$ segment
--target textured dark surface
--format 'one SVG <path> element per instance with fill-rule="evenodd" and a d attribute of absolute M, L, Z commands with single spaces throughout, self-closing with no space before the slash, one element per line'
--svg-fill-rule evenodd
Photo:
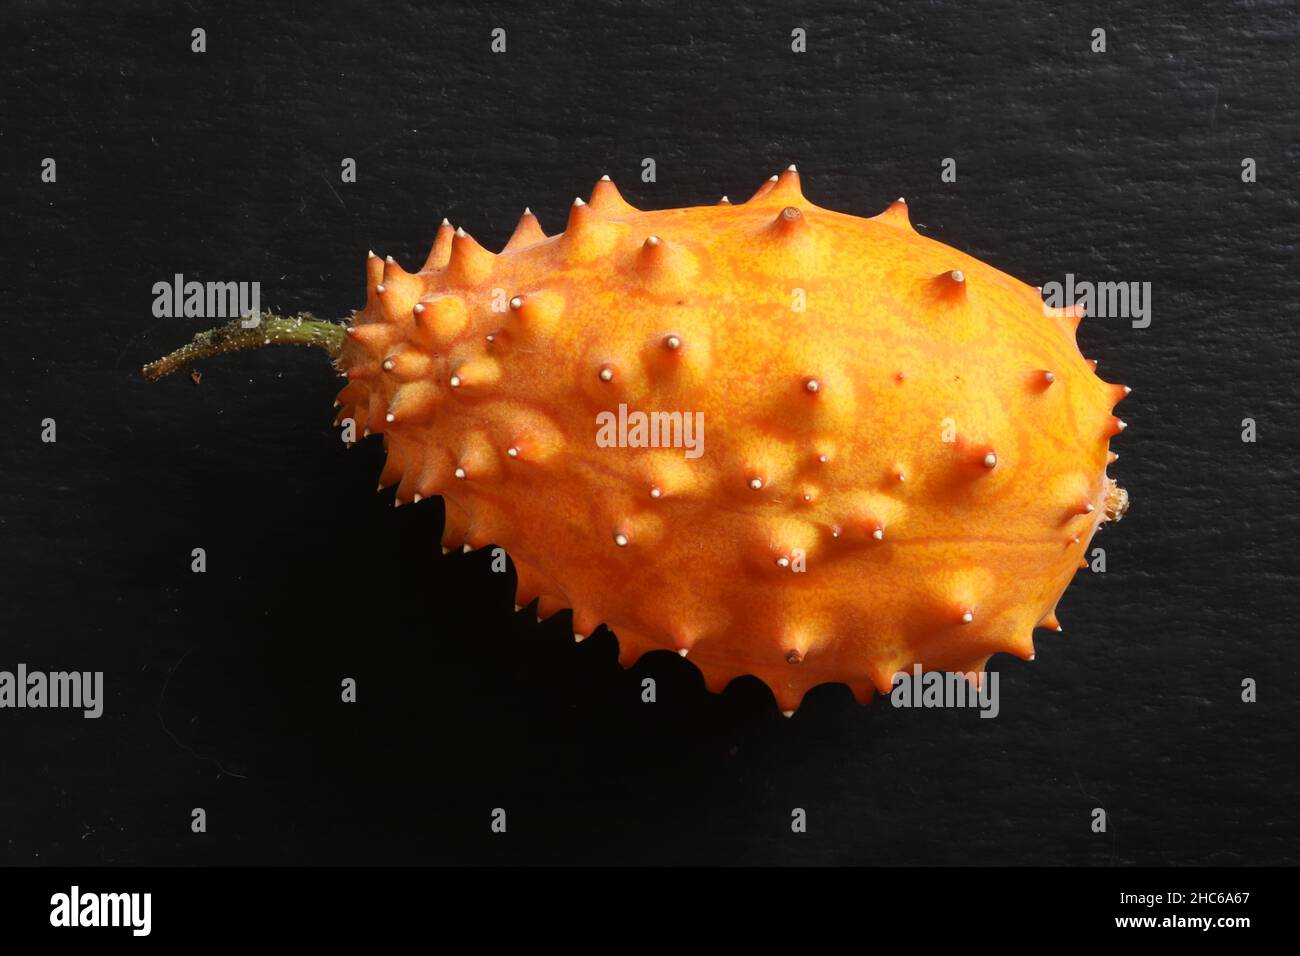
<path fill-rule="evenodd" d="M 600 14 L 368 5 L 346 19 L 306 5 L 300 14 L 240 16 L 201 4 L 82 17 L 72 5 L 11 4 L 3 22 L 4 339 L 2 667 L 104 669 L 109 697 L 104 718 L 0 710 L 0 860 L 15 862 L 747 862 L 1180 864 L 1297 862 L 1297 354 L 1297 17 L 1290 3 L 1073 7 L 1035 0 L 1014 4 L 809 5 L 787 11 L 625 4 Z M 362 302 L 362 261 L 368 247 L 417 265 L 444 214 L 496 249 L 526 203 L 555 231 L 571 198 L 608 171 L 634 204 L 666 207 L 743 196 L 792 161 L 818 204 L 869 216 L 904 194 L 922 231 L 1037 285 L 1064 276 L 1153 283 L 1153 324 L 1142 331 L 1117 318 L 1084 321 L 1079 342 L 1107 380 L 1132 384 L 1116 473 L 1135 501 L 1129 518 L 1101 534 L 1109 572 L 1081 572 L 1060 606 L 1065 634 L 1040 636 L 1036 663 L 1001 658 L 1002 716 L 857 706 L 844 687 L 820 687 L 789 722 L 750 679 L 710 696 L 689 663 L 659 653 L 622 672 L 608 633 L 575 647 L 566 613 L 544 624 L 511 612 L 513 575 L 491 575 L 487 553 L 439 556 L 440 504 L 394 510 L 374 490 L 381 452 L 371 443 L 347 454 L 330 425 L 335 380 L 319 354 L 287 349 L 208 362 L 198 388 L 183 377 L 148 386 L 137 367 L 197 332 L 197 320 L 152 318 L 152 284 L 177 272 L 202 280 L 260 280 L 267 304 L 341 317 Z M 341 677 L 359 679 L 360 703 L 338 703 Z M 639 703 L 643 675 L 659 679 L 659 704 Z M 488 812 L 506 807 L 511 832 L 493 837 Z M 809 833 L 789 833 L 791 807 L 809 811 Z M 189 833 L 190 808 L 207 809 L 209 833 Z M 358 183 L 338 182 L 342 157 L 358 159 Z M 208 573 L 189 573 L 191 548 L 207 548 Z M 1260 681 L 1259 703 L 1239 701 L 1244 676 Z M 189 53 L 192 27 L 208 30 L 208 53 Z M 58 183 L 39 182 L 42 157 L 58 159 Z M 58 420 L 58 444 L 38 441 L 42 418 Z M 790 53 L 792 27 L 808 29 L 808 53 Z M 508 53 L 489 53 L 494 26 L 508 30 Z M 1093 27 L 1108 30 L 1108 53 L 1088 51 Z M 1106 835 L 1088 828 L 1094 806 L 1111 814 Z M 939 182 L 944 156 L 958 160 L 958 182 Z M 639 180 L 644 156 L 658 161 L 658 183 Z M 1259 442 L 1239 440 L 1244 417 L 1258 420 Z M 1240 162 L 1256 159 L 1260 181 L 1243 185 Z"/>

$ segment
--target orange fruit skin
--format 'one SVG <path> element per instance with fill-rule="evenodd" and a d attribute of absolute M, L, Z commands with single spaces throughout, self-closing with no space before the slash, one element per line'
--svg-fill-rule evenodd
<path fill-rule="evenodd" d="M 1128 389 L 1101 381 L 1075 345 L 1076 314 L 1046 311 L 1036 289 L 912 229 L 902 200 L 871 220 L 823 209 L 805 200 L 792 167 L 742 204 L 638 212 L 603 179 L 586 205 L 576 200 L 564 233 L 547 238 L 527 212 L 506 249 L 494 256 L 444 221 L 428 261 L 417 274 L 371 255 L 366 307 L 357 313 L 337 365 L 351 379 L 340 395 L 340 417 L 382 437 L 388 453 L 380 487 L 396 484 L 398 504 L 441 494 L 446 500 L 445 547 L 500 545 L 516 563 L 519 606 L 538 598 L 541 617 L 571 607 L 578 640 L 604 622 L 616 633 L 625 667 L 652 649 L 687 654 L 714 692 L 745 673 L 762 678 L 787 712 L 816 684 L 843 681 L 864 702 L 910 667 L 979 674 L 995 652 L 1031 658 L 1035 625 L 1058 629 L 1054 611 L 1101 522 L 1118 516 L 1114 483 L 1106 476 L 1110 438 L 1124 427 L 1111 410 Z M 681 447 L 608 447 L 597 440 L 601 416 L 622 406 L 630 412 L 679 412 L 704 425 L 698 457 Z"/>

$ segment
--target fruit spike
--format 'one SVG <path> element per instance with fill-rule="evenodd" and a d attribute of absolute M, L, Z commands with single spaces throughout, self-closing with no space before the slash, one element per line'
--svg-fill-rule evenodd
<path fill-rule="evenodd" d="M 651 212 L 632 208 L 607 177 L 571 206 L 565 232 L 548 238 L 527 209 L 507 246 L 495 256 L 444 219 L 424 267 L 413 275 L 373 253 L 366 261 L 367 304 L 347 325 L 268 316 L 257 330 L 228 324 L 145 369 L 154 378 L 216 353 L 273 342 L 322 345 L 349 381 L 338 396 L 339 420 L 383 437 L 387 458 L 380 480 L 404 504 L 439 494 L 447 500 L 443 549 L 503 546 L 516 563 L 518 603 L 546 617 L 572 607 L 575 640 L 606 624 L 616 634 L 625 667 L 652 649 L 686 654 L 712 691 L 747 673 L 766 681 L 786 714 L 817 684 L 843 681 L 860 701 L 890 689 L 893 674 L 918 663 L 928 670 L 982 672 L 993 652 L 1033 659 L 1033 628 L 1059 629 L 1055 608 L 1101 524 L 1121 518 L 1129 499 L 1106 474 L 1110 441 L 1124 426 L 1111 410 L 1130 390 L 1100 380 L 1074 344 L 1082 309 L 1045 310 L 1034 288 L 914 231 L 901 198 L 871 220 L 834 212 L 809 202 L 793 166 L 765 182 L 749 201 Z M 678 413 L 698 429 L 678 448 L 641 441 L 598 441 L 601 418 L 619 415 L 623 411 Z"/>

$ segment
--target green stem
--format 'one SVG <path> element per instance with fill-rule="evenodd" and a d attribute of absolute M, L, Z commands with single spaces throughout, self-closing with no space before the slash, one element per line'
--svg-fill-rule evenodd
<path fill-rule="evenodd" d="M 251 328 L 244 328 L 242 319 L 236 319 L 224 325 L 195 335 L 191 342 L 142 368 L 143 376 L 150 381 L 156 381 L 169 374 L 186 368 L 196 361 L 226 353 L 250 349 L 272 344 L 285 344 L 320 347 L 333 359 L 338 357 L 345 339 L 344 326 L 334 322 L 318 320 L 308 312 L 286 317 L 263 311 L 259 324 Z"/>

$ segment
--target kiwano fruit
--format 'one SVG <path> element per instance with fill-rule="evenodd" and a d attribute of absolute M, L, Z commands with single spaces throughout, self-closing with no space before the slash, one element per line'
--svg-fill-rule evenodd
<path fill-rule="evenodd" d="M 997 651 L 1032 659 L 1034 627 L 1060 630 L 1054 611 L 1099 526 L 1122 517 L 1128 497 L 1107 475 L 1109 440 L 1126 426 L 1111 411 L 1129 389 L 1100 380 L 1075 343 L 1081 309 L 1047 309 L 1035 288 L 913 230 L 903 199 L 869 220 L 810 204 L 792 166 L 743 203 L 650 211 L 630 207 L 607 177 L 572 205 L 564 232 L 548 238 L 527 210 L 502 253 L 492 254 L 444 219 L 426 262 L 413 273 L 372 253 L 366 262 L 367 302 L 346 324 L 269 316 L 254 330 L 232 322 L 144 369 L 151 379 L 212 354 L 272 342 L 321 345 L 347 380 L 337 402 L 346 441 L 378 435 L 387 453 L 379 487 L 394 486 L 398 506 L 440 494 L 447 505 L 443 548 L 501 545 L 516 565 L 518 606 L 537 600 L 540 618 L 570 607 L 577 641 L 604 623 L 615 632 L 625 667 L 652 649 L 688 654 L 714 692 L 741 674 L 761 677 L 787 715 L 816 684 L 842 681 L 864 702 L 911 667 L 979 675 Z"/>

